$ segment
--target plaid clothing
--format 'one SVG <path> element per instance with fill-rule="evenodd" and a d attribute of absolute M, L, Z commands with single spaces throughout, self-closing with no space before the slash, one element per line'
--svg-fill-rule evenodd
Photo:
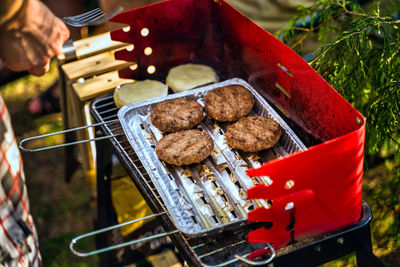
<path fill-rule="evenodd" d="M 41 260 L 38 247 L 38 239 L 34 223 L 29 208 L 29 204 L 22 161 L 15 139 L 9 114 L 5 104 L 0 95 L 0 266 L 41 266 Z"/>

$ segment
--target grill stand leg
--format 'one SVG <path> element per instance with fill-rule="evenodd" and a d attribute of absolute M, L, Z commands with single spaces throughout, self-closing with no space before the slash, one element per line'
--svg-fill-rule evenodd
<path fill-rule="evenodd" d="M 97 165 L 97 220 L 95 224 L 96 229 L 107 227 L 116 223 L 116 216 L 112 205 L 111 192 L 111 179 L 112 167 L 110 147 L 107 140 L 96 141 L 97 159 L 96 157 Z M 96 248 L 99 249 L 111 244 L 112 232 L 96 236 Z M 111 266 L 116 262 L 115 260 L 113 251 L 99 255 L 101 258 L 100 266 L 106 267 Z"/>
<path fill-rule="evenodd" d="M 355 245 L 357 265 L 359 267 L 384 267 L 385 265 L 373 254 L 370 229 L 370 223 L 368 223 L 368 224 L 360 229 L 355 234 L 355 241 L 357 244 Z"/>

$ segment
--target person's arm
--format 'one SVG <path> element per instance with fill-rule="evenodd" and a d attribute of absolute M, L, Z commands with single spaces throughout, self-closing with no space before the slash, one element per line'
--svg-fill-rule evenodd
<path fill-rule="evenodd" d="M 24 0 L 4 0 L 0 1 L 0 29 L 2 24 L 3 25 L 8 21 L 18 14 L 24 4 Z"/>
<path fill-rule="evenodd" d="M 58 18 L 42 3 L 38 0 L 0 0 L 0 58 L 7 67 L 14 71 L 22 71 L 26 70 L 35 75 L 39 76 L 45 74 L 48 70 L 51 58 L 61 53 L 62 46 L 69 36 L 69 31 L 63 22 Z"/>

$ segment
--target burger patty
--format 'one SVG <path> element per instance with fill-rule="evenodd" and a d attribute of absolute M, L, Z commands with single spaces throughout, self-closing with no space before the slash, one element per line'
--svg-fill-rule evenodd
<path fill-rule="evenodd" d="M 238 85 L 231 85 L 217 88 L 213 90 L 208 93 L 205 99 L 205 109 L 208 115 L 214 119 L 218 121 L 225 122 L 229 122 L 236 121 L 242 118 L 250 113 L 253 107 L 254 103 L 254 97 L 247 89 L 242 86 Z"/>
<path fill-rule="evenodd" d="M 156 148 L 156 153 L 159 158 L 170 164 L 179 166 L 183 165 L 187 165 L 200 162 L 210 155 L 213 150 L 214 146 L 212 138 L 207 134 L 203 132 L 196 130 L 188 130 L 184 131 L 181 131 L 169 134 L 165 136 L 157 143 Z"/>
<path fill-rule="evenodd" d="M 281 135 L 282 131 L 280 125 L 272 119 L 266 117 L 260 116 L 248 116 L 229 126 L 225 136 L 228 143 L 231 148 L 239 149 L 248 152 L 256 152 L 262 150 L 267 149 L 275 145 L 279 139 Z"/>
<path fill-rule="evenodd" d="M 182 130 L 186 130 L 194 127 L 198 125 L 202 120 L 204 116 L 203 113 L 203 107 L 197 102 L 193 100 L 189 100 L 184 98 L 176 98 L 178 99 L 167 100 L 159 103 L 154 106 L 152 110 L 150 115 L 152 124 L 160 130 L 164 132 L 174 132 Z"/>

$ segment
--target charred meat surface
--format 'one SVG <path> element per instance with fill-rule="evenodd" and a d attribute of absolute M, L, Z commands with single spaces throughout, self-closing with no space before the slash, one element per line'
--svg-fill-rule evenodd
<path fill-rule="evenodd" d="M 230 85 L 228 86 L 220 87 L 213 90 L 208 93 L 205 99 L 205 108 L 208 115 L 214 119 L 218 121 L 225 122 L 229 122 L 236 121 L 242 118 L 250 113 L 253 107 L 254 103 L 254 98 L 252 94 L 244 87 L 239 85 Z"/>
<path fill-rule="evenodd" d="M 282 131 L 281 127 L 277 122 L 272 119 L 266 117 L 260 116 L 248 116 L 229 126 L 225 136 L 228 143 L 231 148 L 239 149 L 248 152 L 256 152 L 262 150 L 267 149 L 275 145 L 278 141 L 281 135 Z"/>
<path fill-rule="evenodd" d="M 214 146 L 212 138 L 206 133 L 196 130 L 187 130 L 185 131 L 181 131 L 169 134 L 165 136 L 157 143 L 156 148 L 156 153 L 159 158 L 170 164 L 179 166 L 183 165 L 187 165 L 200 162 L 209 156 L 213 150 Z"/>
<path fill-rule="evenodd" d="M 164 132 L 177 132 L 177 131 L 190 129 L 198 125 L 202 120 L 204 116 L 203 113 L 203 107 L 197 102 L 193 100 L 189 100 L 184 98 L 178 98 L 176 99 L 163 101 L 155 105 L 151 112 L 151 123 L 155 126 L 160 130 Z"/>

